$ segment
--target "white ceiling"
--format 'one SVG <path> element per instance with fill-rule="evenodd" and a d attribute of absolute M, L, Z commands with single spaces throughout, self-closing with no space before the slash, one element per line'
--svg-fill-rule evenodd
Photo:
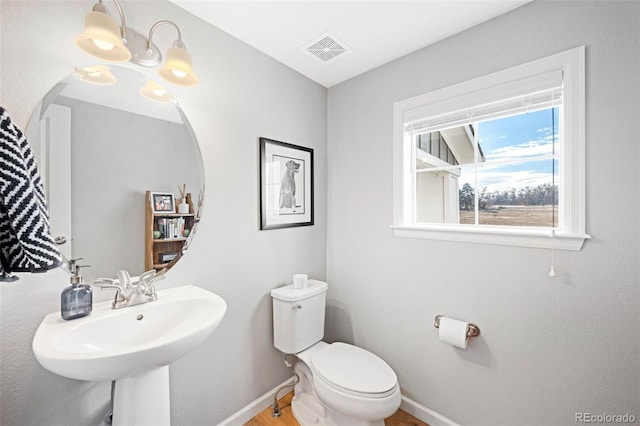
<path fill-rule="evenodd" d="M 233 0 L 229 1 L 169 0 L 177 5 L 326 87 L 330 87 L 393 60 L 514 9 L 532 0 L 447 0 L 379 1 L 346 0 L 336 1 L 298 0 L 282 1 L 265 0 L 257 1 Z M 324 63 L 306 52 L 305 47 L 327 31 L 352 50 L 340 55 L 332 61 Z"/>

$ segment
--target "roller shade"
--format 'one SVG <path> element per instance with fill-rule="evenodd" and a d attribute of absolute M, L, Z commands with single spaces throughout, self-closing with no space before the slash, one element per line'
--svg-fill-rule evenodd
<path fill-rule="evenodd" d="M 463 125 L 473 122 L 483 121 L 562 105 L 563 89 L 562 70 L 555 71 L 504 84 L 498 86 L 453 98 L 443 99 L 418 109 L 413 110 L 404 115 L 405 131 L 418 135 Z"/>

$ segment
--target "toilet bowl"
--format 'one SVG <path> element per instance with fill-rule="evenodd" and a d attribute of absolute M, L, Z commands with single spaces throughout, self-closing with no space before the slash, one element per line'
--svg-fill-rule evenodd
<path fill-rule="evenodd" d="M 401 394 L 396 374 L 387 363 L 374 354 L 356 346 L 340 342 L 330 344 L 321 340 L 324 333 L 324 314 L 327 284 L 319 281 L 310 280 L 306 289 L 294 289 L 291 285 L 272 290 L 274 309 L 274 345 L 284 353 L 298 356 L 295 370 L 301 380 L 295 385 L 291 411 L 302 426 L 320 425 L 335 426 L 384 426 L 384 418 L 391 416 L 400 406 Z"/>
<path fill-rule="evenodd" d="M 296 372 L 302 379 L 295 389 L 292 407 L 294 415 L 302 425 L 326 425 L 351 426 L 362 425 L 370 426 L 384 425 L 384 418 L 391 416 L 399 407 L 401 402 L 401 394 L 395 373 L 382 359 L 363 349 L 343 343 L 332 343 L 319 342 L 310 348 L 296 355 L 300 358 L 295 367 Z M 318 410 L 317 403 L 323 406 L 324 410 Z"/>

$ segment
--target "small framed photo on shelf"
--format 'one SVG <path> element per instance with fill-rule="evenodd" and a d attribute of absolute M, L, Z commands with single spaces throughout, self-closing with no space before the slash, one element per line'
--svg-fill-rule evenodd
<path fill-rule="evenodd" d="M 174 194 L 170 193 L 151 192 L 150 194 L 151 200 L 150 200 L 153 212 L 154 213 L 175 213 L 175 203 Z"/>
<path fill-rule="evenodd" d="M 309 226 L 314 224 L 314 214 L 313 149 L 260 137 L 260 229 L 264 230 L 302 226 Z"/>

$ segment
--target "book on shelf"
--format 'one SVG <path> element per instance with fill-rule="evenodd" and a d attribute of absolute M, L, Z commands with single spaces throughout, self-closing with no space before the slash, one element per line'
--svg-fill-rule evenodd
<path fill-rule="evenodd" d="M 160 239 L 172 239 L 181 238 L 184 234 L 185 224 L 185 220 L 182 216 L 177 218 L 162 218 L 158 219 L 158 229 L 160 232 Z"/>

